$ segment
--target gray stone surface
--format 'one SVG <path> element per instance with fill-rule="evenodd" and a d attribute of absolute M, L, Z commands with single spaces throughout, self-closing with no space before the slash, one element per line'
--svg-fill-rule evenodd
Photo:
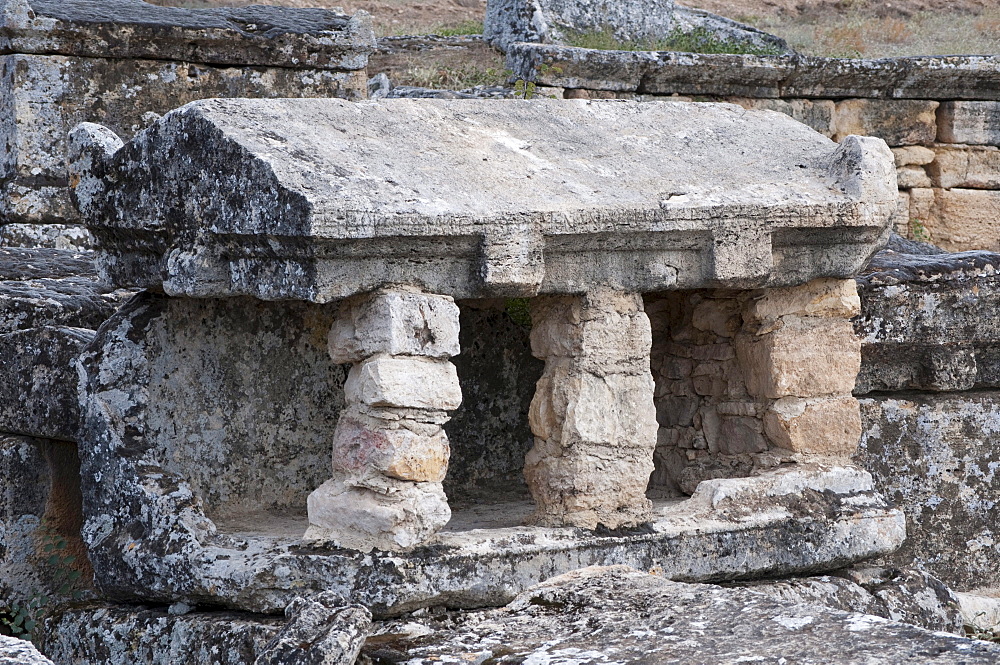
<path fill-rule="evenodd" d="M 925 572 L 915 569 L 879 568 L 858 567 L 845 569 L 826 576 L 795 578 L 777 581 L 766 580 L 742 585 L 749 590 L 775 599 L 810 604 L 819 604 L 845 611 L 873 615 L 935 631 L 941 631 L 964 636 L 964 620 L 958 596 L 939 580 Z"/>
<path fill-rule="evenodd" d="M 991 145 L 1000 145 L 1000 104 L 990 101 L 955 101 L 943 103 L 939 116 L 938 140 L 945 143 Z"/>
<path fill-rule="evenodd" d="M 594 50 L 547 44 L 515 43 L 507 48 L 507 64 L 515 76 L 549 86 L 639 93 L 647 95 L 706 95 L 835 99 L 848 98 L 932 99 L 941 100 L 1000 100 L 1000 90 L 997 86 L 1000 56 L 926 56 L 872 60 L 811 57 L 795 54 L 773 56 Z M 541 64 L 551 65 L 544 72 L 539 69 Z"/>
<path fill-rule="evenodd" d="M 781 52 L 791 50 L 783 39 L 730 19 L 704 11 L 675 5 L 674 0 L 632 0 L 628 2 L 609 3 L 590 0 L 579 2 L 564 0 L 490 0 L 487 5 L 483 37 L 503 49 L 515 42 L 565 43 L 577 35 L 597 32 L 610 31 L 617 40 L 624 42 L 655 40 L 677 32 L 706 31 L 717 39 Z"/>
<path fill-rule="evenodd" d="M 94 239 L 84 227 L 64 224 L 53 224 L 41 225 L 12 223 L 0 226 L 0 247 L 37 248 L 46 248 L 82 251 L 93 249 Z"/>
<path fill-rule="evenodd" d="M 0 665 L 52 665 L 52 661 L 42 655 L 30 642 L 6 636 L 0 636 Z"/>
<path fill-rule="evenodd" d="M 997 531 L 996 514 L 1000 485 L 997 472 L 996 441 L 1000 428 L 1000 399 L 995 391 L 971 391 L 958 393 L 907 393 L 861 397 L 863 432 L 856 461 L 871 472 L 885 495 L 906 513 L 907 537 L 902 547 L 885 560 L 893 565 L 916 566 L 932 573 L 958 591 L 1000 585 L 1000 535 Z"/>
<path fill-rule="evenodd" d="M 375 45 L 370 17 L 362 11 L 352 18 L 333 10 L 256 6 L 239 8 L 187 9 L 152 5 L 140 0 L 4 0 L 0 7 L 0 53 L 39 54 L 121 59 L 144 58 L 227 65 L 265 65 L 296 68 L 363 69 Z"/>
<path fill-rule="evenodd" d="M 48 620 L 45 627 L 45 651 L 56 664 L 98 665 L 250 665 L 286 622 L 282 616 L 268 616 L 229 612 L 193 612 L 185 614 L 172 614 L 162 609 L 151 609 L 140 606 L 119 606 L 109 605 L 68 610 Z"/>
<path fill-rule="evenodd" d="M 79 413 L 77 389 L 78 378 L 74 366 L 75 359 L 94 336 L 93 330 L 64 327 L 46 327 L 0 334 L 0 431 L 71 441 L 77 440 Z"/>
<path fill-rule="evenodd" d="M 457 297 L 579 292 L 594 284 L 634 291 L 719 285 L 746 287 L 802 283 L 816 276 L 851 276 L 884 240 L 897 197 L 892 155 L 879 139 L 850 138 L 838 145 L 785 116 L 724 105 L 655 104 L 543 100 L 484 105 L 471 100 L 387 100 L 354 104 L 333 100 L 218 100 L 194 103 L 171 113 L 113 154 L 106 154 L 82 174 L 77 193 L 89 229 L 101 239 L 100 268 L 111 283 L 163 288 L 168 294 L 207 297 L 247 294 L 266 299 L 299 299 L 322 302 L 398 282 Z M 92 126 L 82 126 L 73 133 L 77 153 L 100 153 Z M 409 155 L 422 165 L 415 169 L 401 157 Z"/>
<path fill-rule="evenodd" d="M 658 506 L 651 525 L 619 532 L 517 526 L 532 507 L 507 500 L 458 516 L 426 546 L 392 554 L 301 547 L 306 495 L 327 476 L 330 440 L 338 404 L 340 369 L 325 360 L 325 335 L 331 324 L 322 306 L 290 303 L 284 306 L 241 300 L 202 301 L 143 294 L 130 302 L 105 324 L 83 359 L 84 434 L 80 440 L 86 523 L 83 530 L 100 589 L 112 598 L 133 601 L 208 603 L 263 612 L 281 611 L 292 599 L 310 591 L 331 590 L 382 615 L 430 605 L 483 606 L 503 604 L 518 591 L 549 576 L 588 564 L 626 563 L 661 568 L 672 577 L 701 580 L 831 569 L 892 550 L 903 538 L 901 514 L 885 506 L 865 475 L 847 470 L 805 469 L 749 480 L 704 483 L 691 502 Z"/>
<path fill-rule="evenodd" d="M 345 605 L 344 601 L 335 594 L 327 592 L 307 598 L 298 598 L 288 605 L 285 612 L 288 622 L 281 630 L 264 648 L 253 665 L 354 665 L 371 627 L 371 613 L 363 607 Z"/>
<path fill-rule="evenodd" d="M 567 665 L 607 663 L 742 663 L 751 662 L 892 665 L 942 663 L 958 664 L 995 663 L 1000 656 L 999 645 L 947 635 L 868 615 L 834 610 L 817 604 L 768 598 L 745 589 L 725 589 L 713 586 L 680 584 L 637 570 L 615 567 L 583 569 L 552 579 L 521 594 L 508 606 L 499 610 L 450 616 L 438 621 L 413 617 L 384 627 L 382 639 L 370 642 L 364 654 L 383 663 L 483 663 L 559 662 Z"/>
<path fill-rule="evenodd" d="M 5 196 L 0 199 L 0 222 L 61 223 L 74 220 L 78 215 L 69 198 L 65 135 L 78 123 L 86 121 L 100 122 L 127 139 L 146 126 L 152 118 L 193 100 L 217 97 L 345 97 L 355 99 L 365 97 L 366 74 L 364 68 L 340 71 L 311 68 L 299 69 L 287 66 L 250 66 L 236 59 L 233 66 L 209 65 L 160 58 L 163 54 L 153 54 L 146 58 L 117 59 L 102 57 L 76 57 L 60 55 L 15 54 L 0 56 L 0 88 L 6 91 L 0 100 L 0 141 L 7 147 L 0 158 L 0 178 Z M 120 30 L 108 23 L 103 28 Z M 138 40 L 137 44 L 155 43 Z"/>
<path fill-rule="evenodd" d="M 855 389 L 856 395 L 906 390 L 955 391 L 1000 387 L 1000 276 L 1000 254 L 980 251 L 976 252 L 924 254 L 906 253 L 920 248 L 897 246 L 901 251 L 885 250 L 876 255 L 858 280 L 862 306 L 861 315 L 855 319 L 855 329 L 862 340 L 862 366 Z"/>

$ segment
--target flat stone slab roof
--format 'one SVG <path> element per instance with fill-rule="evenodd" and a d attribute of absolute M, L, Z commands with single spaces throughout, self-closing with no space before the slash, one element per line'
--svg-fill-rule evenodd
<path fill-rule="evenodd" d="M 352 17 L 335 10 L 274 7 L 259 5 L 237 8 L 193 9 L 157 6 L 138 0 L 0 0 L 0 54 L 14 53 L 109 58 L 144 58 L 214 64 L 279 66 L 354 70 L 363 68 L 375 46 L 370 17 L 363 11 Z"/>
<path fill-rule="evenodd" d="M 885 241 L 897 195 L 892 155 L 881 139 L 849 137 L 839 145 L 783 114 L 719 104 L 562 100 L 505 101 L 401 99 L 354 103 L 333 99 L 207 100 L 174 110 L 123 147 L 100 126 L 83 124 L 71 135 L 80 183 L 75 192 L 87 225 L 99 240 L 102 276 L 119 286 L 163 287 L 168 294 L 209 297 L 245 294 L 267 299 L 333 300 L 396 282 L 458 297 L 578 293 L 600 286 L 640 292 L 717 286 L 752 288 L 802 283 L 815 278 L 853 276 Z"/>

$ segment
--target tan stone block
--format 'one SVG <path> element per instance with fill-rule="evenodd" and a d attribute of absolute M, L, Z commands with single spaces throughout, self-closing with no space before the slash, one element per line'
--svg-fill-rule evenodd
<path fill-rule="evenodd" d="M 953 101 L 942 104 L 938 117 L 938 140 L 943 143 L 1000 145 L 1000 102 L 992 101 Z"/>
<path fill-rule="evenodd" d="M 827 136 L 833 136 L 834 132 L 833 122 L 835 111 L 835 103 L 830 100 L 750 98 L 742 97 L 730 97 L 725 100 L 751 110 L 771 110 L 785 114 Z"/>
<path fill-rule="evenodd" d="M 817 317 L 829 317 L 850 318 L 860 313 L 860 300 L 857 292 L 856 283 L 853 279 L 821 278 L 799 286 L 762 290 L 756 293 L 754 298 L 747 302 L 744 313 L 744 320 L 751 324 L 766 323 L 787 315 Z"/>
<path fill-rule="evenodd" d="M 935 151 L 930 148 L 922 146 L 905 146 L 891 149 L 894 156 L 895 164 L 897 168 L 912 165 L 921 166 L 929 164 L 935 160 Z"/>
<path fill-rule="evenodd" d="M 933 221 L 936 214 L 935 203 L 935 193 L 933 189 L 927 188 L 916 188 L 910 190 L 909 230 L 908 237 L 926 241 L 933 241 L 932 237 L 916 237 L 926 232 L 927 225 L 933 225 Z M 920 230 L 921 234 L 914 234 L 915 230 Z"/>
<path fill-rule="evenodd" d="M 896 233 L 904 237 L 909 237 L 910 233 L 910 192 L 899 192 L 897 209 L 892 218 L 892 224 Z"/>
<path fill-rule="evenodd" d="M 460 406 L 462 399 L 460 387 L 455 366 L 448 361 L 411 356 L 375 356 L 353 366 L 345 384 L 345 395 L 348 403 L 361 404 L 376 407 L 389 407 L 452 411 Z"/>
<path fill-rule="evenodd" d="M 968 146 L 938 145 L 934 148 L 937 159 L 927 168 L 934 187 L 949 188 L 1000 189 L 1000 148 L 992 146 Z"/>
<path fill-rule="evenodd" d="M 960 189 L 934 189 L 934 205 L 923 224 L 933 243 L 949 251 L 989 250 L 1000 251 L 1000 191 L 986 190 Z"/>
<path fill-rule="evenodd" d="M 720 337 L 731 338 L 737 333 L 742 323 L 740 315 L 741 306 L 740 302 L 734 299 L 725 299 L 707 298 L 700 301 L 694 308 L 692 312 L 692 324 L 694 328 L 706 332 L 710 332 Z"/>
<path fill-rule="evenodd" d="M 937 125 L 936 110 L 939 105 L 938 101 L 910 100 L 863 99 L 849 99 L 837 102 L 834 118 L 835 140 L 840 141 L 848 135 L 875 136 L 883 139 L 891 147 L 933 144 L 937 135 Z"/>
<path fill-rule="evenodd" d="M 424 482 L 442 482 L 446 476 L 450 453 L 448 438 L 440 426 L 430 426 L 431 433 L 416 432 L 397 421 L 392 429 L 386 424 L 373 424 L 348 416 L 341 416 L 334 434 L 333 453 L 333 470 L 358 475 L 365 475 L 372 471 L 380 472 L 392 478 Z M 419 430 L 428 427 L 415 424 Z"/>
<path fill-rule="evenodd" d="M 790 397 L 777 400 L 764 416 L 764 429 L 769 439 L 777 446 L 798 452 L 849 457 L 856 451 L 861 434 L 861 422 L 859 402 L 852 397 L 844 396 L 826 399 L 805 399 Z"/>
<path fill-rule="evenodd" d="M 928 187 L 932 186 L 931 179 L 923 168 L 919 166 L 906 166 L 897 169 L 897 186 L 901 189 L 906 189 Z"/>
<path fill-rule="evenodd" d="M 854 333 L 852 323 L 847 319 L 785 317 L 781 328 L 763 335 L 742 333 L 736 337 L 736 352 L 745 377 L 747 390 L 753 397 L 776 398 L 791 396 L 808 397 L 851 394 L 860 366 L 860 341 Z"/>

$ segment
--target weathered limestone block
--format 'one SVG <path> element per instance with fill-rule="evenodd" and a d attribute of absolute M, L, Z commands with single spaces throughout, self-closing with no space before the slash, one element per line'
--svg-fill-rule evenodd
<path fill-rule="evenodd" d="M 639 0 L 625 3 L 606 3 L 589 0 L 574 2 L 563 0 L 542 0 L 538 2 L 527 2 L 523 0 L 490 0 L 487 5 L 483 37 L 503 49 L 516 42 L 564 43 L 579 35 L 597 32 L 610 31 L 621 42 L 648 41 L 652 43 L 676 30 L 686 32 L 698 29 L 709 31 L 720 40 L 742 43 L 779 52 L 791 51 L 784 40 L 745 24 L 704 11 L 675 5 L 674 1 Z"/>
<path fill-rule="evenodd" d="M 887 497 L 906 512 L 906 540 L 901 548 L 883 559 L 894 565 L 915 566 L 928 571 L 959 591 L 1000 585 L 1000 540 L 996 520 L 997 497 L 1000 490 L 996 466 L 996 441 L 1000 428 L 1000 400 L 993 391 L 971 391 L 959 393 L 918 393 L 871 395 L 860 398 L 864 428 L 856 461 L 872 473 Z"/>
<path fill-rule="evenodd" d="M 364 607 L 347 605 L 336 594 L 323 593 L 309 598 L 298 598 L 289 605 L 285 612 L 288 623 L 264 648 L 262 654 L 254 661 L 254 665 L 354 665 L 371 627 L 371 613 Z"/>
<path fill-rule="evenodd" d="M 280 616 L 257 615 L 235 612 L 195 612 L 175 614 L 159 609 L 147 609 L 142 607 L 109 605 L 67 610 L 48 620 L 45 627 L 45 650 L 56 663 L 73 663 L 79 665 L 170 665 L 250 665 L 283 627 L 284 621 Z"/>
<path fill-rule="evenodd" d="M 815 397 L 851 393 L 861 362 L 861 345 L 849 320 L 836 318 L 803 317 L 792 315 L 782 318 L 783 325 L 775 331 L 758 334 L 744 332 L 736 340 L 736 352 L 744 371 L 750 395 L 770 398 L 793 397 Z"/>
<path fill-rule="evenodd" d="M 934 149 L 935 155 L 934 160 L 927 169 L 931 177 L 934 187 L 947 188 L 992 189 L 1000 189 L 1000 148 L 993 146 L 968 146 L 936 145 Z"/>
<path fill-rule="evenodd" d="M 934 631 L 942 631 L 965 636 L 960 598 L 938 579 L 921 570 L 909 569 L 854 567 L 841 570 L 826 576 L 797 578 L 785 581 L 761 581 L 744 585 L 748 590 L 780 600 L 824 605 L 835 609 L 872 615 Z"/>
<path fill-rule="evenodd" d="M 450 297 L 391 290 L 376 298 L 362 296 L 355 305 L 342 307 L 342 314 L 335 322 L 330 332 L 329 349 L 332 359 L 338 363 L 355 363 L 380 353 L 446 359 L 459 354 L 458 308 Z"/>
<path fill-rule="evenodd" d="M 932 181 L 924 168 L 913 166 L 908 166 L 897 169 L 897 182 L 900 189 L 908 189 L 920 187 L 931 187 Z"/>
<path fill-rule="evenodd" d="M 942 104 L 939 112 L 937 140 L 944 143 L 983 145 L 1000 145 L 1000 104 L 992 101 L 951 101 Z"/>
<path fill-rule="evenodd" d="M 764 428 L 770 440 L 777 446 L 799 452 L 848 456 L 856 450 L 862 427 L 858 403 L 855 398 L 848 396 L 805 399 L 794 397 L 786 397 L 776 400 L 764 416 Z"/>
<path fill-rule="evenodd" d="M 934 142 L 937 134 L 936 110 L 940 103 L 935 101 L 912 100 L 847 99 L 837 102 L 834 121 L 835 139 L 840 140 L 849 135 L 871 135 L 880 137 L 891 147 L 901 146 L 928 145 Z"/>
<path fill-rule="evenodd" d="M 553 578 L 525 592 L 503 609 L 457 615 L 447 626 L 420 617 L 407 617 L 406 622 L 416 622 L 425 630 L 406 629 L 399 620 L 383 628 L 386 637 L 366 647 L 362 653 L 379 662 L 425 664 L 475 657 L 500 662 L 540 662 L 567 661 L 587 665 L 611 662 L 744 663 L 751 659 L 761 662 L 779 662 L 793 654 L 798 660 L 836 665 L 966 664 L 993 663 L 1000 657 L 1000 646 L 933 631 L 871 615 L 832 609 L 816 602 L 768 597 L 748 589 L 681 584 L 624 565 L 605 568 L 586 568 Z"/>
<path fill-rule="evenodd" d="M 946 253 L 938 248 L 894 240 L 889 249 L 876 255 L 858 282 L 863 304 L 861 314 L 854 322 L 856 331 L 862 339 L 862 367 L 855 390 L 856 394 L 917 390 L 937 392 L 1000 388 L 1000 332 L 1000 283 L 996 276 L 1000 266 L 1000 255 L 987 252 Z M 914 255 L 913 251 L 934 252 Z"/>
<path fill-rule="evenodd" d="M 928 147 L 920 146 L 905 146 L 892 148 L 896 166 L 898 168 L 909 166 L 924 166 L 930 164 L 935 160 L 938 149 L 942 146 L 936 146 L 932 149 Z"/>
<path fill-rule="evenodd" d="M 911 222 L 910 214 L 911 198 L 909 191 L 899 191 L 898 205 L 896 211 L 892 218 L 893 232 L 904 237 L 908 236 L 910 232 Z"/>
<path fill-rule="evenodd" d="M 0 665 L 53 665 L 51 661 L 40 653 L 31 642 L 5 636 L 0 636 Z"/>
<path fill-rule="evenodd" d="M 933 202 L 925 195 L 920 202 L 919 217 L 914 217 L 922 222 L 932 242 L 943 249 L 956 252 L 979 249 L 1000 250 L 1000 235 L 993 221 L 1000 215 L 1000 191 L 991 190 L 954 188 L 950 189 L 914 190 L 924 192 L 933 191 Z"/>
<path fill-rule="evenodd" d="M 578 293 L 592 283 L 627 292 L 724 286 L 743 288 L 794 284 L 818 275 L 850 276 L 884 238 L 898 196 L 891 153 L 879 139 L 847 138 L 839 145 L 789 118 L 728 105 L 537 100 L 511 105 L 482 105 L 474 100 L 380 100 L 377 104 L 328 100 L 220 100 L 196 102 L 169 114 L 120 149 L 106 154 L 81 172 L 76 193 L 89 228 L 103 244 L 98 259 L 104 276 L 113 284 L 163 288 L 167 294 L 212 297 L 236 295 L 324 302 L 374 290 L 389 284 L 408 284 L 455 298 Z M 82 126 L 73 134 L 78 155 L 106 142 L 93 126 Z M 440 156 L 431 170 L 407 167 L 399 156 L 425 154 L 431 145 Z M 280 146 L 267 137 L 276 132 L 283 136 Z M 369 243 L 365 252 L 356 249 L 361 238 Z M 565 160 L 570 145 L 578 159 Z M 818 234 L 804 229 L 836 229 Z"/>
<path fill-rule="evenodd" d="M 308 497 L 309 526 L 304 539 L 312 543 L 329 543 L 361 551 L 405 549 L 425 542 L 450 520 L 451 513 L 441 484 L 447 471 L 450 450 L 443 426 L 463 399 L 456 369 L 447 359 L 459 352 L 459 310 L 450 297 L 387 289 L 343 302 L 329 335 L 329 353 L 334 362 L 354 361 L 344 387 L 347 408 L 341 415 L 333 438 L 333 477 Z"/>
<path fill-rule="evenodd" d="M 731 97 L 724 100 L 736 104 L 748 109 L 769 110 L 783 113 L 808 126 L 828 137 L 833 137 L 836 132 L 834 125 L 835 102 L 827 100 L 791 99 L 775 99 L 743 97 Z"/>
<path fill-rule="evenodd" d="M 999 60 L 997 56 L 932 56 L 880 59 L 828 58 L 804 56 L 800 54 L 772 56 L 595 50 L 535 43 L 515 43 L 507 47 L 507 64 L 516 76 L 535 81 L 546 86 L 667 95 L 671 94 L 781 98 L 866 98 L 898 100 L 942 99 L 947 100 L 1000 100 L 995 83 L 995 73 Z M 545 63 L 551 67 L 538 70 Z"/>
<path fill-rule="evenodd" d="M 536 444 L 525 458 L 525 475 L 537 509 L 531 521 L 548 525 L 568 524 L 587 528 L 633 526 L 649 520 L 651 504 L 644 496 L 653 463 L 657 426 L 653 401 L 654 385 L 649 369 L 650 327 L 639 295 L 592 291 L 586 295 L 532 300 L 532 353 L 547 362 L 538 384 L 529 417 Z"/>

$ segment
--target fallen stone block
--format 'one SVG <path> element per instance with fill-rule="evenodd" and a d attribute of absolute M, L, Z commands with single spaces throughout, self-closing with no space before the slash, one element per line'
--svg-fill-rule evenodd
<path fill-rule="evenodd" d="M 370 658 L 389 663 L 432 663 L 447 660 L 470 662 L 494 659 L 498 663 L 571 659 L 582 664 L 613 662 L 742 663 L 751 659 L 776 662 L 793 657 L 801 661 L 853 665 L 859 662 L 895 664 L 960 663 L 993 663 L 1000 655 L 1000 646 L 932 631 L 870 615 L 831 609 L 820 604 L 766 597 L 750 590 L 681 584 L 623 566 L 587 568 L 556 577 L 521 594 L 505 608 L 494 611 L 451 615 L 448 623 L 413 617 L 382 627 L 385 634 L 362 652 Z"/>
<path fill-rule="evenodd" d="M 325 593 L 308 598 L 298 598 L 289 605 L 285 612 L 288 623 L 264 648 L 253 665 L 354 665 L 371 627 L 371 615 L 365 607 L 347 605 L 334 594 Z"/>
<path fill-rule="evenodd" d="M 75 663 L 81 665 L 178 665 L 247 665 L 252 663 L 284 626 L 286 620 L 279 616 L 256 615 L 234 612 L 192 612 L 175 614 L 168 611 L 132 606 L 99 605 L 92 607 L 65 610 L 45 623 L 45 650 L 56 663 Z"/>
<path fill-rule="evenodd" d="M 1000 104 L 992 101 L 951 101 L 942 104 L 939 113 L 939 126 L 937 140 L 944 143 L 983 145 L 1000 145 Z"/>
<path fill-rule="evenodd" d="M 938 579 L 918 569 L 879 568 L 856 567 L 838 571 L 831 575 L 776 581 L 762 581 L 740 585 L 747 589 L 776 599 L 801 603 L 818 604 L 845 611 L 872 615 L 934 631 L 940 631 L 965 636 L 961 595 L 953 592 Z"/>
<path fill-rule="evenodd" d="M 38 651 L 32 643 L 11 637 L 4 636 L 0 636 L 0 665 L 52 665 L 52 662 Z"/>

